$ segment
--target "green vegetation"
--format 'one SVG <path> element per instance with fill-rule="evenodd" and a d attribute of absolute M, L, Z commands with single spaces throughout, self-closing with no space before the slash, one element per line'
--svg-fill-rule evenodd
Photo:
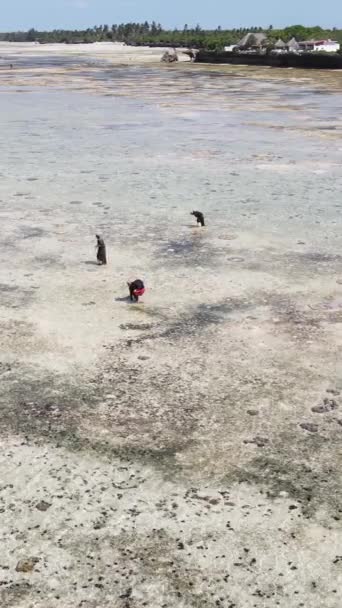
<path fill-rule="evenodd" d="M 334 28 L 330 30 L 325 30 L 318 26 L 314 27 L 305 27 L 301 25 L 296 25 L 281 29 L 255 27 L 225 30 L 219 27 L 215 30 L 203 30 L 199 25 L 195 28 L 189 28 L 186 24 L 182 29 L 166 30 L 159 24 L 146 22 L 142 24 L 134 23 L 115 25 L 102 25 L 80 31 L 55 30 L 51 31 L 37 31 L 33 28 L 27 32 L 0 33 L 0 40 L 21 42 L 32 41 L 38 41 L 42 43 L 91 43 L 101 41 L 123 42 L 134 45 L 177 46 L 184 46 L 196 48 L 204 48 L 209 50 L 220 49 L 231 44 L 235 44 L 248 32 L 256 33 L 263 32 L 268 36 L 270 44 L 281 38 L 286 41 L 294 37 L 298 40 L 329 38 L 336 40 L 342 44 L 342 29 Z"/>

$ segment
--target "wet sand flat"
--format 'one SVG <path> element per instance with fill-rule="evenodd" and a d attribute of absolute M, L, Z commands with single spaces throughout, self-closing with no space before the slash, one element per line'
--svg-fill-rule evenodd
<path fill-rule="evenodd" d="M 1 330 L 0 385 L 0 510 L 1 516 L 0 605 L 18 608 L 190 608 L 339 608 L 342 579 L 341 489 L 342 383 L 340 354 L 342 338 L 341 135 L 341 74 L 184 64 L 167 67 L 134 59 L 131 67 L 99 54 L 60 48 L 36 50 L 0 45 L 0 221 L 0 326 Z M 140 305 L 128 303 L 126 280 L 143 277 L 148 288 Z M 95 233 L 102 233 L 108 247 L 108 267 L 95 265 Z M 189 212 L 194 208 L 204 211 L 207 227 L 197 229 Z"/>

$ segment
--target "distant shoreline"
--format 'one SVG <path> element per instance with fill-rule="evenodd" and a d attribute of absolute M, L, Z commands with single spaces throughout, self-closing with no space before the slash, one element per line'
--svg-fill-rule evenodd
<path fill-rule="evenodd" d="M 74 44 L 58 43 L 40 44 L 29 42 L 16 42 L 0 41 L 0 67 L 11 63 L 15 68 L 16 62 L 28 57 L 35 57 L 60 56 L 65 57 L 76 56 L 80 56 L 104 60 L 110 64 L 124 64 L 128 65 L 133 64 L 152 64 L 160 63 L 163 55 L 168 49 L 168 47 L 135 47 L 121 44 L 102 42 L 97 42 L 89 44 Z M 178 58 L 179 62 L 190 62 L 190 57 L 184 53 L 186 48 L 177 48 Z"/>

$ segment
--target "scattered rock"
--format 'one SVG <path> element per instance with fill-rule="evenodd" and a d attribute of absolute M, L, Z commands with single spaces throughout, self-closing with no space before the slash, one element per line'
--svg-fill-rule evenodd
<path fill-rule="evenodd" d="M 327 389 L 327 391 L 326 392 L 335 396 L 339 396 L 340 395 L 340 391 L 339 391 L 335 389 Z"/>
<path fill-rule="evenodd" d="M 234 240 L 238 237 L 235 235 L 225 235 L 217 237 L 221 240 Z"/>
<path fill-rule="evenodd" d="M 39 511 L 44 512 L 48 510 L 51 506 L 51 503 L 45 502 L 47 501 L 41 500 L 36 506 L 36 507 Z"/>
<path fill-rule="evenodd" d="M 28 573 L 33 571 L 36 565 L 39 561 L 39 558 L 33 557 L 34 558 L 29 558 L 21 560 L 17 563 L 16 570 L 17 572 Z"/>
<path fill-rule="evenodd" d="M 244 443 L 247 444 L 254 444 L 258 446 L 256 447 L 263 447 L 270 442 L 269 441 L 267 438 L 257 436 L 250 440 L 244 440 Z"/>
<path fill-rule="evenodd" d="M 167 63 L 171 63 L 178 62 L 179 59 L 176 50 L 172 51 L 174 52 L 167 51 L 164 53 L 161 59 L 161 62 Z"/>
<path fill-rule="evenodd" d="M 213 505 L 217 505 L 221 503 L 219 502 L 221 502 L 219 498 L 211 498 L 209 501 L 210 504 Z"/>
<path fill-rule="evenodd" d="M 302 429 L 307 431 L 311 433 L 315 433 L 318 432 L 318 428 L 319 428 L 317 424 L 309 423 L 301 423 L 300 426 Z"/>
<path fill-rule="evenodd" d="M 337 402 L 333 399 L 325 398 L 323 402 L 323 404 L 316 406 L 313 407 L 311 411 L 315 413 L 326 413 L 334 410 L 338 408 L 338 406 Z"/>
<path fill-rule="evenodd" d="M 227 261 L 234 262 L 244 262 L 244 258 L 242 257 L 236 256 L 232 256 L 227 258 Z"/>
<path fill-rule="evenodd" d="M 126 324 L 120 324 L 120 329 L 125 330 L 149 330 L 153 328 L 153 325 L 151 324 L 138 324 L 128 323 Z"/>
<path fill-rule="evenodd" d="M 122 599 L 129 599 L 132 595 L 133 590 L 132 587 L 129 587 L 123 594 L 119 596 L 121 600 Z"/>
<path fill-rule="evenodd" d="M 207 494 L 198 493 L 196 490 L 192 496 L 192 498 L 206 502 L 212 505 L 217 505 L 221 503 L 221 497 L 207 495 Z"/>
<path fill-rule="evenodd" d="M 268 445 L 269 440 L 266 438 L 260 437 L 256 437 L 255 440 L 256 445 L 259 447 L 264 447 L 267 443 Z"/>

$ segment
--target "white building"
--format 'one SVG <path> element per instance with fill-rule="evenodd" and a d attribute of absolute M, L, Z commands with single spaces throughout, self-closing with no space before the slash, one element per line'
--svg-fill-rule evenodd
<path fill-rule="evenodd" d="M 309 51 L 314 52 L 312 51 L 338 52 L 340 49 L 340 42 L 329 40 L 311 40 L 307 41 L 299 42 L 299 47 L 301 51 Z"/>

